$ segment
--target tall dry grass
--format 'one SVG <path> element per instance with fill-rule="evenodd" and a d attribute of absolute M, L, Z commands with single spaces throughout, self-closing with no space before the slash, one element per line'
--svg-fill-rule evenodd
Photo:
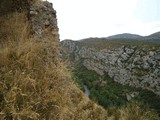
<path fill-rule="evenodd" d="M 23 13 L 18 13 L 16 12 L 11 14 L 1 17 L 0 22 L 0 32 L 3 37 L 0 38 L 0 74 L 0 119 L 3 120 L 67 120 L 80 120 L 78 119 L 87 120 L 92 119 L 96 120 L 101 119 L 107 119 L 107 115 L 105 110 L 89 100 L 76 86 L 72 84 L 70 80 L 71 78 L 64 65 L 61 61 L 59 57 L 59 48 L 57 48 L 57 40 L 54 40 L 53 36 L 47 34 L 47 41 L 35 40 L 30 34 L 30 24 Z"/>
<path fill-rule="evenodd" d="M 128 104 L 127 107 L 123 108 L 119 110 L 119 117 L 120 119 L 118 120 L 158 120 L 160 119 L 156 113 L 152 110 L 151 110 L 148 108 L 144 108 L 144 106 L 140 103 L 136 102 L 132 102 Z"/>
<path fill-rule="evenodd" d="M 52 39 L 48 44 L 43 42 L 39 42 L 29 37 L 29 29 L 30 31 L 29 23 L 27 22 L 23 13 L 15 13 L 11 16 L 7 16 L 0 19 L 3 21 L 3 25 L 1 25 L 1 32 L 5 36 L 1 39 L 0 60 L 0 97 L 0 107 L 1 111 L 0 116 L 1 119 L 12 119 L 10 118 L 19 119 L 35 119 L 33 120 L 40 119 L 48 119 L 52 117 L 54 118 L 59 117 L 59 112 L 62 106 L 66 103 L 67 95 L 65 95 L 65 91 L 59 87 L 67 84 L 64 78 L 67 79 L 67 77 L 64 72 L 62 64 L 58 60 L 57 52 L 57 48 L 54 48 L 54 42 Z"/>

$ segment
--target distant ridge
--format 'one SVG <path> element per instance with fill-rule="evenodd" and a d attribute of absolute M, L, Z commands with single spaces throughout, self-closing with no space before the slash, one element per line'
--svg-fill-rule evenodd
<path fill-rule="evenodd" d="M 108 40 L 106 41 L 115 40 L 122 41 L 120 40 L 130 41 L 134 41 L 134 40 L 136 41 L 143 42 L 156 43 L 160 44 L 160 31 L 158 32 L 156 32 L 147 36 L 142 36 L 137 34 L 125 33 L 113 35 L 106 37 L 91 37 L 78 40 L 75 41 L 80 41 L 91 42 L 101 40 L 105 41 Z M 72 40 L 70 39 L 64 39 L 67 40 Z M 62 41 L 64 41 L 63 39 Z"/>
<path fill-rule="evenodd" d="M 144 37 L 136 34 L 124 33 L 123 33 L 121 34 L 113 35 L 106 38 L 109 39 L 139 39 Z"/>
<path fill-rule="evenodd" d="M 160 32 L 157 32 L 150 35 L 146 36 L 137 35 L 137 34 L 124 33 L 110 36 L 105 38 L 105 39 L 110 40 L 114 40 L 112 39 L 116 40 L 114 39 L 119 40 L 135 40 L 147 42 L 158 43 L 160 43 Z"/>
<path fill-rule="evenodd" d="M 160 38 L 160 31 L 155 33 L 154 33 L 148 36 L 149 37 L 156 37 Z"/>
<path fill-rule="evenodd" d="M 146 36 L 145 35 L 144 40 L 151 42 L 153 42 L 160 43 L 160 32 L 157 32 L 152 34 L 148 36 Z"/>

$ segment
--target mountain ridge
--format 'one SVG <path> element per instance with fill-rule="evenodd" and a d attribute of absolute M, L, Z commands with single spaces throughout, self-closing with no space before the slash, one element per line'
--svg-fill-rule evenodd
<path fill-rule="evenodd" d="M 125 39 L 139 39 L 143 37 L 143 36 L 135 34 L 127 33 L 123 33 L 121 34 L 117 34 L 106 37 L 106 39 L 122 39 L 120 38 Z"/>
<path fill-rule="evenodd" d="M 149 35 L 145 36 L 143 36 L 137 34 L 127 33 L 117 34 L 106 37 L 91 37 L 78 40 L 75 41 L 86 41 L 86 40 L 88 41 L 97 40 L 99 39 L 108 41 L 109 40 L 122 40 L 135 41 L 133 40 L 139 41 L 152 43 L 156 43 L 160 44 L 160 32 L 156 32 Z M 68 40 L 72 40 L 70 39 L 65 39 L 61 41 Z"/>

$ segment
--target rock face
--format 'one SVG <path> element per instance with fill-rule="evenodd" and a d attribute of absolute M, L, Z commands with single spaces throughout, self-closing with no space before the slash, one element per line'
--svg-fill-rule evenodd
<path fill-rule="evenodd" d="M 0 3 L 0 16 L 5 16 L 11 14 L 15 12 L 24 13 L 26 14 L 28 20 L 30 21 L 32 29 L 32 34 L 36 37 L 37 41 L 39 39 L 43 40 L 42 39 L 47 41 L 47 34 L 51 34 L 55 39 L 58 44 L 59 40 L 59 37 L 57 23 L 56 12 L 53 8 L 52 3 L 50 3 L 47 1 L 42 1 L 44 2 L 37 0 L 1 0 Z"/>
<path fill-rule="evenodd" d="M 51 40 L 55 47 L 54 49 L 52 48 L 50 48 L 57 57 L 59 56 L 59 35 L 58 31 L 59 31 L 57 24 L 57 21 L 56 12 L 53 7 L 52 3 L 47 2 L 49 1 L 31 0 L 2 0 L 0 3 L 0 17 L 5 18 L 3 17 L 9 16 L 12 14 L 16 13 L 20 14 L 18 13 L 24 14 L 24 19 L 31 25 L 29 25 L 31 29 L 29 29 L 29 36 L 33 36 L 34 40 L 41 41 L 45 42 L 46 43 Z M 7 34 L 6 33 L 2 31 L 2 33 L 0 30 L 0 38 L 6 38 Z"/>
<path fill-rule="evenodd" d="M 58 28 L 57 25 L 56 12 L 53 8 L 52 3 L 50 3 L 46 1 L 41 5 L 41 7 L 35 5 L 31 6 L 30 6 L 28 15 L 29 19 L 30 21 L 31 19 L 31 23 L 32 25 L 33 31 L 36 37 L 40 38 L 46 39 L 46 37 L 44 38 L 44 35 L 42 34 L 45 34 L 46 30 L 50 32 L 54 37 L 58 37 L 54 39 L 59 40 Z"/>
<path fill-rule="evenodd" d="M 62 50 L 65 50 L 74 61 L 75 62 L 81 61 L 81 62 L 87 69 L 96 71 L 99 75 L 104 75 L 102 74 L 106 73 L 117 82 L 123 84 L 127 84 L 131 86 L 138 87 L 139 87 L 153 91 L 155 93 L 160 95 L 160 48 L 156 49 L 154 47 L 149 49 L 144 47 L 141 48 L 137 46 L 130 46 L 132 45 L 125 46 L 123 45 L 120 47 L 112 49 L 106 49 L 98 50 L 93 48 L 82 46 L 79 45 L 79 41 L 73 42 L 75 41 L 67 40 L 61 42 Z"/>

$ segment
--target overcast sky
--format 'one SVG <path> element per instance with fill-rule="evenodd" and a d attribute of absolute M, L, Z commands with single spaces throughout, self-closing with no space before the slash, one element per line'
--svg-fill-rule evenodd
<path fill-rule="evenodd" d="M 125 33 L 130 33 L 144 35 L 148 35 L 155 32 L 160 31 L 160 0 L 47 0 L 53 3 L 54 10 L 55 8 L 57 12 L 57 14 L 59 31 L 61 40 L 68 39 L 77 40 L 90 37 L 105 37 L 116 34 Z"/>

